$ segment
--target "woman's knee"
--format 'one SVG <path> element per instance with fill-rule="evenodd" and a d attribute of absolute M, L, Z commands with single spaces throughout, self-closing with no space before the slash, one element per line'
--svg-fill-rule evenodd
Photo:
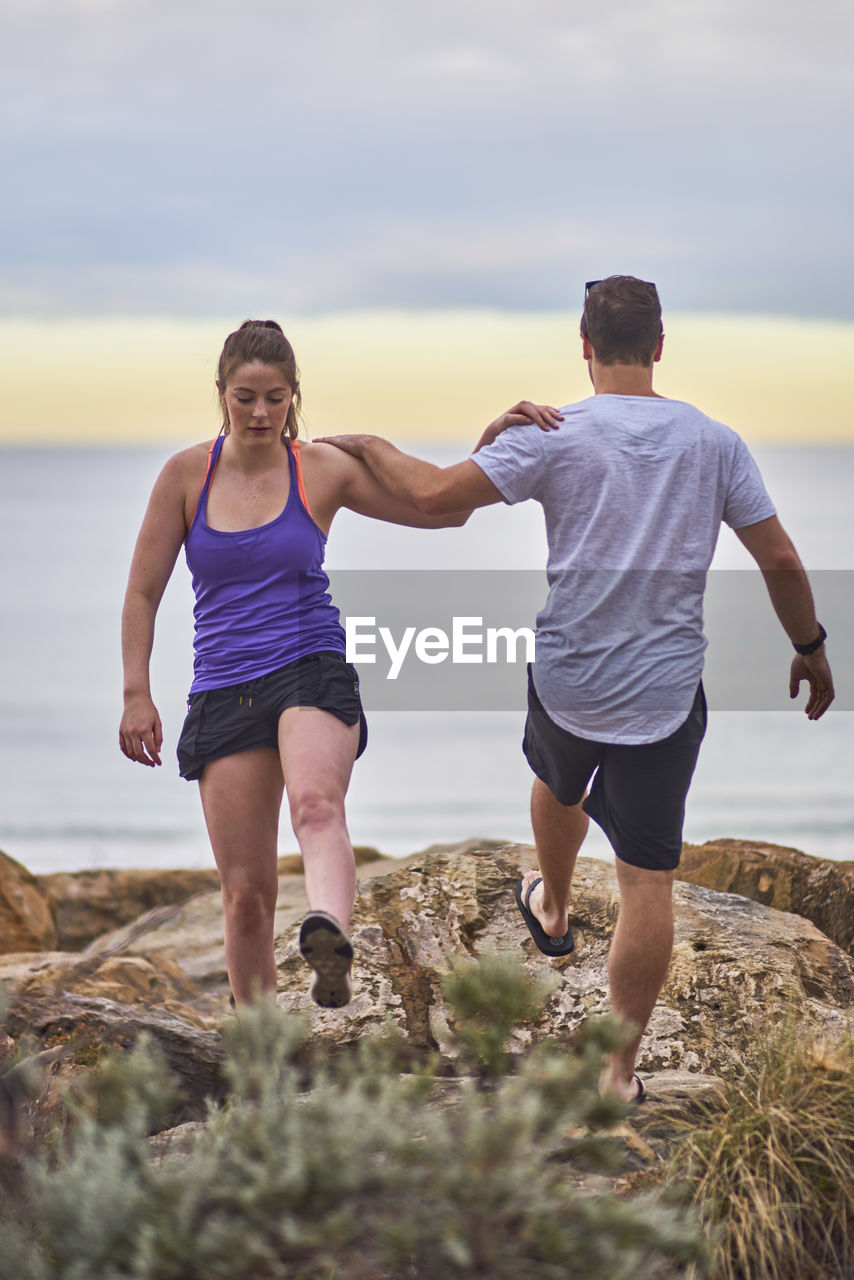
<path fill-rule="evenodd" d="M 315 784 L 310 784 L 288 792 L 292 824 L 297 835 L 302 831 L 319 830 L 343 824 L 345 820 L 344 801 L 343 795 Z"/>
<path fill-rule="evenodd" d="M 274 884 L 270 883 L 255 882 L 244 877 L 233 880 L 223 879 L 222 890 L 223 910 L 231 926 L 244 931 L 251 931 L 260 928 L 273 918 L 276 906 L 278 886 L 277 877 Z"/>

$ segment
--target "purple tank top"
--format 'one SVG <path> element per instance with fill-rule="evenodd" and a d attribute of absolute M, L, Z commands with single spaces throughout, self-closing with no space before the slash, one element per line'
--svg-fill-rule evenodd
<path fill-rule="evenodd" d="M 323 567 L 326 538 L 308 512 L 300 494 L 301 483 L 294 449 L 288 445 L 290 490 L 284 509 L 276 519 L 255 529 L 234 532 L 214 531 L 206 521 L 208 493 L 224 438 L 216 438 L 195 515 L 184 545 L 195 594 L 194 677 L 190 693 L 237 684 L 262 676 L 298 658 L 324 650 L 346 653 L 345 636 L 329 594 L 329 581 Z"/>

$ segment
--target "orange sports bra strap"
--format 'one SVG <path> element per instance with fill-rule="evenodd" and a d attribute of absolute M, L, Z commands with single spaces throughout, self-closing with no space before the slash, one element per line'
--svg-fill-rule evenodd
<path fill-rule="evenodd" d="M 190 527 L 195 523 L 199 513 L 199 509 L 205 490 L 208 486 L 219 457 L 219 451 L 215 460 L 213 454 L 219 436 L 212 441 L 208 451 L 205 476 L 202 487 L 199 494 Z"/>
<path fill-rule="evenodd" d="M 312 516 L 304 485 L 300 453 L 300 441 L 291 439 L 290 444 L 294 460 L 298 492 L 304 507 L 308 515 Z"/>

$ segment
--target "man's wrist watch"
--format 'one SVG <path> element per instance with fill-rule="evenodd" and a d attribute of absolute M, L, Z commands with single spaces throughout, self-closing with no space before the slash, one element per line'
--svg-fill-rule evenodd
<path fill-rule="evenodd" d="M 819 623 L 819 636 L 812 642 L 805 645 L 794 644 L 794 649 L 799 655 L 806 656 L 810 655 L 818 650 L 823 644 L 827 637 L 827 633 L 823 626 Z"/>

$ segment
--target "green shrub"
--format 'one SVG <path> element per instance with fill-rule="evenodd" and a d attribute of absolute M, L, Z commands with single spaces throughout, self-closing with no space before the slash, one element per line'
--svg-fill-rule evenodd
<path fill-rule="evenodd" d="M 712 1273 L 721 1280 L 848 1280 L 854 1275 L 854 1040 L 849 1036 L 841 1045 L 830 1047 L 798 1034 L 795 1026 L 785 1026 L 760 1045 L 741 1078 L 727 1083 L 722 1101 L 706 1109 L 704 1120 L 679 1149 L 673 1168 L 678 1178 L 691 1177 L 696 1209 L 716 1241 Z"/>
<path fill-rule="evenodd" d="M 77 1107 L 67 1144 L 30 1162 L 20 1203 L 3 1214 L 0 1280 L 371 1280 L 572 1280 L 616 1280 L 677 1275 L 703 1252 L 697 1228 L 652 1194 L 627 1200 L 585 1186 L 584 1172 L 617 1167 L 621 1151 L 616 1139 L 601 1131 L 623 1113 L 616 1101 L 599 1099 L 597 1083 L 603 1049 L 614 1042 L 608 1024 L 592 1025 L 577 1050 L 542 1043 L 485 1090 L 478 1080 L 437 1081 L 428 1069 L 401 1074 L 397 1041 L 390 1035 L 366 1038 L 353 1053 L 340 1053 L 316 1067 L 306 1088 L 301 1022 L 263 1004 L 226 1026 L 225 1052 L 232 1097 L 211 1114 L 185 1150 L 152 1160 L 145 1135 L 167 1089 L 159 1057 L 149 1045 L 102 1065 L 93 1076 L 90 1098 Z M 523 981 L 493 958 L 454 979 L 462 983 L 457 1022 L 478 988 L 506 987 L 508 1008 L 519 1008 Z M 481 1062 L 495 1051 L 495 1039 L 483 1026 L 483 1041 L 467 1031 L 465 1051 Z"/>
<path fill-rule="evenodd" d="M 454 1035 L 461 1065 L 476 1074 L 488 1078 L 503 1075 L 511 1066 L 504 1050 L 509 1037 L 517 1026 L 536 1020 L 558 980 L 551 970 L 544 970 L 533 979 L 510 956 L 490 953 L 477 964 L 470 962 L 456 963 L 442 981 L 443 993 L 455 1019 Z"/>

